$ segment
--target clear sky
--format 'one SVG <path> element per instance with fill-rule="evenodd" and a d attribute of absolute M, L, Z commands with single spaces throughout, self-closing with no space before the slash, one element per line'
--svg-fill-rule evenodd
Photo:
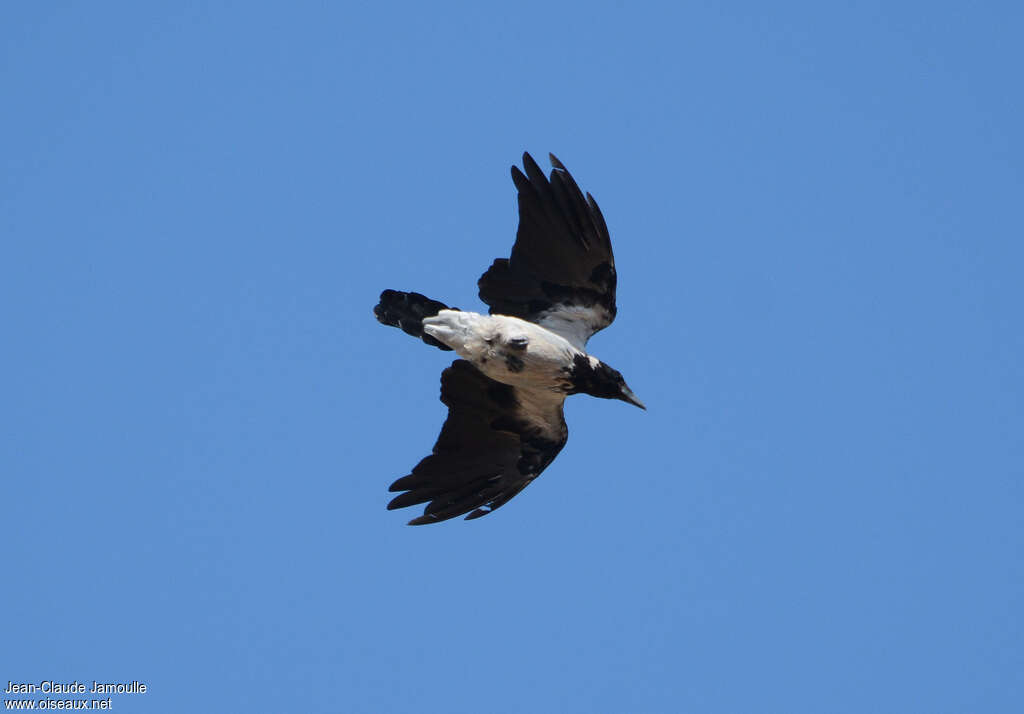
<path fill-rule="evenodd" d="M 0 255 L 3 682 L 142 681 L 149 691 L 113 697 L 116 712 L 859 712 L 1006 713 L 1024 707 L 1024 328 L 1024 166 L 1020 3 L 880 2 L 853 3 L 325 3 L 5 3 L 0 11 Z M 570 443 L 546 473 L 499 512 L 480 520 L 409 529 L 416 510 L 386 512 L 387 486 L 430 451 L 446 412 L 438 400 L 439 374 L 452 358 L 372 319 L 380 289 L 416 290 L 464 309 L 479 308 L 475 280 L 494 258 L 509 254 L 518 216 L 509 165 L 554 151 L 605 210 L 619 270 L 619 318 L 589 349 L 621 371 L 650 411 L 580 396 L 567 402 Z"/>

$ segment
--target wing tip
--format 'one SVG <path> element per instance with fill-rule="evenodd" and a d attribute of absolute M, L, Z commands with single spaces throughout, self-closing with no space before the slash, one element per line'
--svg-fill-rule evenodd
<path fill-rule="evenodd" d="M 409 521 L 406 525 L 415 526 L 428 525 L 445 521 L 454 516 L 447 516 L 443 518 L 439 518 L 436 514 L 425 514 Z M 477 508 L 465 516 L 464 520 L 474 520 L 492 513 L 496 509 L 492 508 Z"/>

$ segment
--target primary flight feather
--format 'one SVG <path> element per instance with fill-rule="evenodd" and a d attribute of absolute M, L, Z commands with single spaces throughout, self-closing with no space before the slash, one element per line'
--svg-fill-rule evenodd
<path fill-rule="evenodd" d="M 395 481 L 389 491 L 403 491 L 387 505 L 391 509 L 426 503 L 424 514 L 410 521 L 410 525 L 430 524 L 466 514 L 466 520 L 489 514 L 521 491 L 551 463 L 569 438 L 562 411 L 565 397 L 577 393 L 622 400 L 645 409 L 618 372 L 585 351 L 591 335 L 611 324 L 616 314 L 616 271 L 607 225 L 591 194 L 584 195 L 562 163 L 549 154 L 553 169 L 547 178 L 528 152 L 523 154 L 523 170 L 512 166 L 512 177 L 518 191 L 519 226 L 510 257 L 497 259 L 478 281 L 480 298 L 490 307 L 488 315 L 454 309 L 414 292 L 383 291 L 374 312 L 380 323 L 395 326 L 433 346 L 454 351 L 461 357 L 441 374 L 441 400 L 450 410 L 432 453 L 420 461 L 410 474 Z"/>

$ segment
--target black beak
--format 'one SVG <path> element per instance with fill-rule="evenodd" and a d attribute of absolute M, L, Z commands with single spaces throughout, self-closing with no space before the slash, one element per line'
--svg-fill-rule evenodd
<path fill-rule="evenodd" d="M 646 407 L 627 386 L 623 385 L 621 388 L 621 393 L 618 398 L 621 400 L 634 405 L 642 409 L 646 410 Z"/>

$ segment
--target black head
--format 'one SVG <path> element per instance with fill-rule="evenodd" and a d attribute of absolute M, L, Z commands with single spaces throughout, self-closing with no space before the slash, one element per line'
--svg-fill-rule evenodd
<path fill-rule="evenodd" d="M 613 399 L 618 399 L 642 408 L 647 409 L 644 405 L 633 393 L 626 384 L 621 373 L 595 358 L 584 355 L 576 355 L 570 375 L 571 386 L 569 394 L 583 393 L 602 398 Z"/>

